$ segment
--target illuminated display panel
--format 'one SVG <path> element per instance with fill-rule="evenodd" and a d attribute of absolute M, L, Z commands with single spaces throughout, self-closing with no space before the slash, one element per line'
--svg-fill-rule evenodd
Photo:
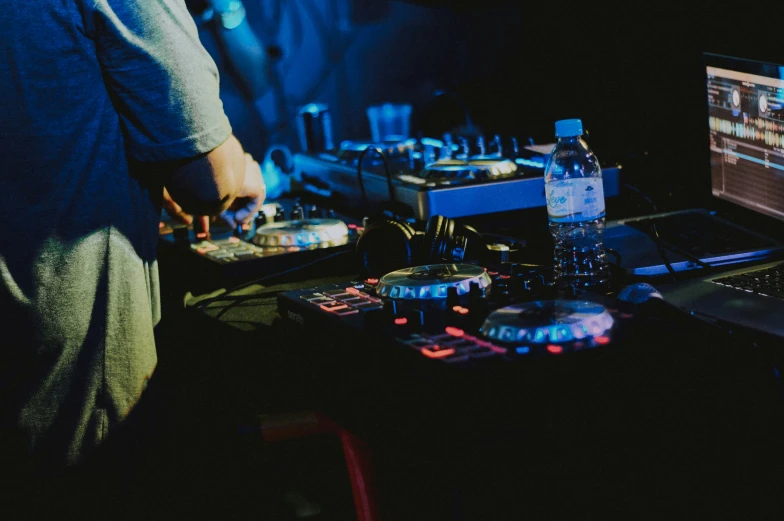
<path fill-rule="evenodd" d="M 711 157 L 711 185 L 713 196 L 776 218 L 784 220 L 784 79 L 784 67 L 761 62 L 709 56 L 709 58 L 722 66 L 706 65 L 708 113 Z"/>

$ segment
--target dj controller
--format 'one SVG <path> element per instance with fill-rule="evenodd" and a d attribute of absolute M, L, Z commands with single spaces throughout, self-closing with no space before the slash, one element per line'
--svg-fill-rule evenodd
<path fill-rule="evenodd" d="M 548 272 L 520 264 L 507 262 L 490 269 L 473 264 L 433 264 L 400 269 L 380 277 L 315 287 L 282 293 L 277 299 L 280 316 L 292 329 L 318 331 L 333 337 L 363 337 L 378 345 L 387 344 L 388 354 L 420 363 L 466 368 L 511 364 L 544 357 L 560 357 L 601 348 L 613 343 L 633 315 L 625 304 L 603 295 L 596 295 L 590 298 L 576 296 L 570 289 L 555 289 Z"/>
<path fill-rule="evenodd" d="M 515 138 L 503 139 L 497 135 L 487 142 L 482 136 L 453 138 L 446 134 L 442 139 L 424 138 L 385 142 L 344 140 L 336 150 L 295 153 L 292 183 L 302 190 L 337 200 L 358 203 L 372 203 L 397 202 L 408 208 L 415 219 L 425 221 L 434 215 L 454 218 L 543 207 L 545 202 L 543 174 L 549 147 L 540 145 L 519 147 Z M 607 198 L 618 195 L 620 184 L 620 165 L 603 166 L 604 193 Z"/>
<path fill-rule="evenodd" d="M 196 220 L 192 225 L 181 224 L 170 218 L 161 221 L 159 233 L 159 246 L 162 251 L 161 260 L 187 273 L 190 291 L 210 291 L 239 284 L 335 257 L 342 253 L 353 252 L 362 230 L 361 222 L 327 207 L 307 203 L 297 198 L 283 198 L 265 204 L 255 220 L 244 227 L 232 230 L 228 225 L 217 220 L 210 224 L 209 230 L 200 229 Z"/>

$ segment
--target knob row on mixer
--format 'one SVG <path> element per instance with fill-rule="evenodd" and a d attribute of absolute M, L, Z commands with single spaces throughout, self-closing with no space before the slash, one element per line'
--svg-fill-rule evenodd
<path fill-rule="evenodd" d="M 437 161 L 452 160 L 468 161 L 493 160 L 497 161 L 502 159 L 513 160 L 521 156 L 522 148 L 516 137 L 503 137 L 498 134 L 488 137 L 481 135 L 461 135 L 453 136 L 447 132 L 441 139 L 426 137 L 418 139 L 411 138 L 398 141 L 375 142 L 360 140 L 347 140 L 341 143 L 336 155 L 342 161 L 355 164 L 362 155 L 364 161 L 375 163 L 382 161 L 377 154 L 369 154 L 364 151 L 369 147 L 381 152 L 387 160 L 407 159 L 418 165 L 426 165 Z M 527 144 L 533 144 L 533 140 L 529 138 Z"/>
<path fill-rule="evenodd" d="M 302 204 L 298 198 L 293 204 L 291 210 L 287 213 L 284 207 L 277 203 L 268 203 L 264 205 L 255 220 L 255 224 L 257 227 L 274 222 L 293 221 L 308 219 L 335 219 L 335 211 L 331 209 L 323 208 L 313 204 Z"/>

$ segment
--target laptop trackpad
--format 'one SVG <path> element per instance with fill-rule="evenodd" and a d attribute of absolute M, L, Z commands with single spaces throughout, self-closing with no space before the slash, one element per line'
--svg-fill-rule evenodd
<path fill-rule="evenodd" d="M 692 311 L 701 318 L 712 318 L 784 337 L 784 301 L 776 298 L 764 296 L 702 280 L 694 280 L 662 286 L 659 290 L 666 301 L 678 307 Z"/>

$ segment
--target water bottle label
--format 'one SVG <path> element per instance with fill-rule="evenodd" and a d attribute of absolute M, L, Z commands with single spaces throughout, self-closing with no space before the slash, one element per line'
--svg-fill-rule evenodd
<path fill-rule="evenodd" d="M 549 219 L 554 222 L 578 222 L 605 217 L 605 205 L 602 178 L 582 178 L 554 181 L 547 184 L 545 189 Z"/>

